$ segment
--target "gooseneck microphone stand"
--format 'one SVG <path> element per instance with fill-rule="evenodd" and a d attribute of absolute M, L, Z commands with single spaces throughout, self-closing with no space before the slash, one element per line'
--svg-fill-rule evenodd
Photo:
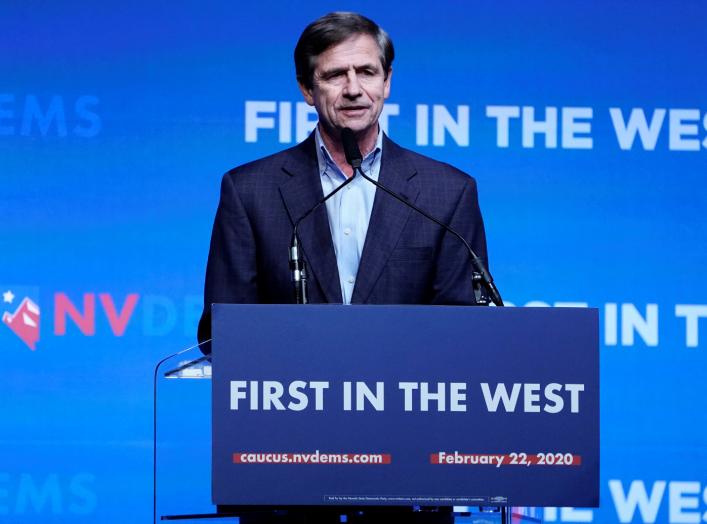
<path fill-rule="evenodd" d="M 347 162 L 353 167 L 354 173 L 358 172 L 362 177 L 391 196 L 441 227 L 460 240 L 468 251 L 475 270 L 472 274 L 472 284 L 477 305 L 488 305 L 489 301 L 486 297 L 486 292 L 495 306 L 504 306 L 501 296 L 493 281 L 492 277 L 485 267 L 482 260 L 478 257 L 469 244 L 461 235 L 448 225 L 437 219 L 370 177 L 361 170 L 362 156 L 352 129 L 344 128 L 341 134 L 342 142 Z"/>
<path fill-rule="evenodd" d="M 347 185 L 352 182 L 355 176 L 355 173 L 335 189 L 321 199 L 311 208 L 298 219 L 294 222 L 292 237 L 289 252 L 289 263 L 295 295 L 295 300 L 297 304 L 308 304 L 306 263 L 304 259 L 303 252 L 298 235 L 298 227 L 301 222 L 310 215 L 324 203 Z"/>

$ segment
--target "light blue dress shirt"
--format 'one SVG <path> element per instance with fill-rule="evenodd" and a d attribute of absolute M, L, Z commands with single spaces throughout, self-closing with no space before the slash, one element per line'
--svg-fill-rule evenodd
<path fill-rule="evenodd" d="M 340 280 L 343 303 L 350 304 L 367 232 L 376 191 L 376 187 L 358 174 L 353 181 L 326 202 L 327 211 Z M 320 177 L 324 196 L 328 194 L 345 181 L 346 177 L 333 160 L 324 143 L 317 127 L 315 133 Z M 363 158 L 361 167 L 366 174 L 377 181 L 380 173 L 382 146 L 382 133 L 380 129 L 374 149 Z"/>

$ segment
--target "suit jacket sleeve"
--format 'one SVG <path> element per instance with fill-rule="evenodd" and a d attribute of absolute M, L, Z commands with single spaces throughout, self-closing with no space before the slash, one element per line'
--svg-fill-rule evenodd
<path fill-rule="evenodd" d="M 258 303 L 257 278 L 256 245 L 251 225 L 245 208 L 234 183 L 234 172 L 229 172 L 223 178 L 221 186 L 221 194 L 213 228 L 205 278 L 204 297 L 204 309 L 199 323 L 198 338 L 200 344 L 211 337 L 211 304 L 216 303 Z M 201 349 L 206 353 L 210 353 L 210 344 L 204 344 Z"/>
<path fill-rule="evenodd" d="M 472 282 L 473 266 L 468 252 L 462 242 L 447 231 L 444 235 L 438 256 L 433 280 L 431 304 L 462 305 L 475 303 Z M 472 177 L 468 177 L 453 212 L 449 225 L 466 240 L 488 268 L 488 263 L 484 225 L 479 206 L 476 182 Z"/>

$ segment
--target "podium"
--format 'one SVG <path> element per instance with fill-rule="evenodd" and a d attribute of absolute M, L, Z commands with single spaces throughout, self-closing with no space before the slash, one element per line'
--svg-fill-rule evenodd
<path fill-rule="evenodd" d="M 595 309 L 553 308 L 484 308 L 439 306 L 243 305 L 213 305 L 211 502 L 236 514 L 258 507 L 285 508 L 312 506 L 341 509 L 376 507 L 505 506 L 556 506 L 597 507 L 599 502 L 599 416 L 598 315 Z"/>

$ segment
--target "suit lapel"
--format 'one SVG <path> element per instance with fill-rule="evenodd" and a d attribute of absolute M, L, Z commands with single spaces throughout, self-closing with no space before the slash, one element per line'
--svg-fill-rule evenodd
<path fill-rule="evenodd" d="M 298 234 L 305 256 L 309 278 L 317 280 L 324 294 L 326 301 L 332 303 L 342 303 L 342 297 L 337 265 L 331 235 L 326 207 L 322 205 L 309 216 L 302 221 L 298 227 Z M 314 133 L 309 138 L 292 150 L 293 154 L 283 166 L 283 170 L 291 176 L 279 188 L 292 223 L 301 217 L 323 197 L 315 146 Z"/>
<path fill-rule="evenodd" d="M 380 189 L 377 189 L 365 242 L 352 297 L 352 303 L 365 303 L 369 296 L 401 234 L 412 210 Z M 379 182 L 412 203 L 416 201 L 419 191 L 419 187 L 415 178 L 415 168 L 404 156 L 398 146 L 384 136 Z"/>

